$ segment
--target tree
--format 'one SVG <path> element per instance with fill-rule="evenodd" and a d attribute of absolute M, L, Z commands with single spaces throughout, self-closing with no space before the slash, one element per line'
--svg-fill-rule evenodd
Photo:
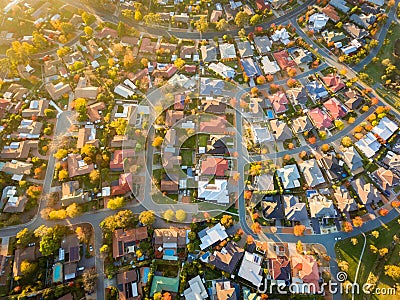
<path fill-rule="evenodd" d="M 384 267 L 385 273 L 384 271 L 385 275 L 390 277 L 396 282 L 400 281 L 400 266 L 394 265 L 387 265 Z"/>
<path fill-rule="evenodd" d="M 221 219 L 220 221 L 221 225 L 222 225 L 226 228 L 228 228 L 232 226 L 233 224 L 233 217 L 230 215 L 224 214 Z"/>
<path fill-rule="evenodd" d="M 162 137 L 158 136 L 153 140 L 152 145 L 154 147 L 160 147 L 162 144 L 164 140 Z"/>
<path fill-rule="evenodd" d="M 86 120 L 87 116 L 87 103 L 86 99 L 82 98 L 78 98 L 74 101 L 73 105 L 75 109 L 79 115 L 78 119 L 79 121 L 83 121 Z"/>
<path fill-rule="evenodd" d="M 100 223 L 100 227 L 104 232 L 108 234 L 112 234 L 116 229 L 120 228 L 124 229 L 128 227 L 129 226 L 133 225 L 134 217 L 133 212 L 130 210 L 122 210 L 113 215 L 106 218 Z"/>
<path fill-rule="evenodd" d="M 335 120 L 334 123 L 335 127 L 339 130 L 343 130 L 344 128 L 344 124 L 342 120 Z"/>
<path fill-rule="evenodd" d="M 353 226 L 356 227 L 361 227 L 363 225 L 363 221 L 361 217 L 360 216 L 356 216 L 353 220 Z"/>
<path fill-rule="evenodd" d="M 199 20 L 196 21 L 194 25 L 197 31 L 201 34 L 207 31 L 209 25 L 205 16 L 201 16 Z"/>
<path fill-rule="evenodd" d="M 105 244 L 101 246 L 99 250 L 101 252 L 99 253 L 103 253 L 104 254 L 109 252 L 109 246 L 106 244 Z"/>
<path fill-rule="evenodd" d="M 66 208 L 66 212 L 68 216 L 68 217 L 73 218 L 81 214 L 80 207 L 75 203 L 73 203 L 71 204 Z"/>
<path fill-rule="evenodd" d="M 380 250 L 378 251 L 380 256 L 382 257 L 386 255 L 389 251 L 388 248 L 380 248 L 382 249 L 378 249 Z"/>
<path fill-rule="evenodd" d="M 321 147 L 321 151 L 325 152 L 325 153 L 329 151 L 330 147 L 331 146 L 327 144 L 323 144 Z"/>
<path fill-rule="evenodd" d="M 149 13 L 143 17 L 143 21 L 144 21 L 146 25 L 159 24 L 161 22 L 161 18 L 159 14 L 155 13 Z"/>
<path fill-rule="evenodd" d="M 58 210 L 54 210 L 49 213 L 49 218 L 52 220 L 61 220 L 66 218 L 67 216 L 66 210 L 64 209 L 60 209 Z"/>
<path fill-rule="evenodd" d="M 20 268 L 21 273 L 23 273 L 25 277 L 30 277 L 36 270 L 38 266 L 38 264 L 36 263 L 32 263 L 27 260 L 23 260 L 21 263 Z"/>
<path fill-rule="evenodd" d="M 126 32 L 126 26 L 124 22 L 120 21 L 118 23 L 117 29 L 118 35 L 120 38 L 124 36 L 125 36 Z"/>
<path fill-rule="evenodd" d="M 144 211 L 140 213 L 139 217 L 139 221 L 144 225 L 149 226 L 147 225 L 152 225 L 155 221 L 155 216 L 153 211 L 149 210 L 150 211 Z"/>
<path fill-rule="evenodd" d="M 298 253 L 303 253 L 304 249 L 303 245 L 299 239 L 298 242 L 296 244 L 296 249 Z"/>
<path fill-rule="evenodd" d="M 174 66 L 179 69 L 182 69 L 185 64 L 186 64 L 185 60 L 184 60 L 181 58 L 177 58 L 174 62 Z"/>
<path fill-rule="evenodd" d="M 323 140 L 325 140 L 327 137 L 327 132 L 325 130 L 321 130 L 320 132 L 319 130 L 319 137 Z"/>
<path fill-rule="evenodd" d="M 166 210 L 163 214 L 163 218 L 167 221 L 169 221 L 173 220 L 173 219 L 175 215 L 174 211 L 170 209 Z"/>
<path fill-rule="evenodd" d="M 98 183 L 100 178 L 100 171 L 98 170 L 92 170 L 89 174 L 89 178 L 91 183 L 94 184 Z"/>
<path fill-rule="evenodd" d="M 371 235 L 376 239 L 380 238 L 379 237 L 379 231 L 378 231 L 375 230 L 371 232 Z"/>
<path fill-rule="evenodd" d="M 30 230 L 27 228 L 25 228 L 23 229 L 17 233 L 16 238 L 16 244 L 22 248 L 26 248 L 27 247 L 29 243 L 31 243 L 34 237 L 34 235 L 32 231 L 28 231 Z"/>
<path fill-rule="evenodd" d="M 250 19 L 250 23 L 251 25 L 255 25 L 259 23 L 260 23 L 260 22 L 262 18 L 262 16 L 258 14 L 253 15 Z"/>
<path fill-rule="evenodd" d="M 135 58 L 132 51 L 126 51 L 125 56 L 124 54 L 123 62 L 124 66 L 126 69 L 130 69 L 134 67 L 135 62 Z"/>
<path fill-rule="evenodd" d="M 358 239 L 356 238 L 351 238 L 351 242 L 353 245 L 354 246 L 358 244 Z"/>
<path fill-rule="evenodd" d="M 82 275 L 83 283 L 84 290 L 89 293 L 94 291 L 96 285 L 97 273 L 94 268 L 92 268 L 84 271 Z"/>
<path fill-rule="evenodd" d="M 93 35 L 93 31 L 92 27 L 88 26 L 87 25 L 84 29 L 84 31 L 87 36 L 91 36 Z"/>
<path fill-rule="evenodd" d="M 295 225 L 293 229 L 294 229 L 294 235 L 296 236 L 300 236 L 304 235 L 304 232 L 306 228 L 304 225 Z"/>
<path fill-rule="evenodd" d="M 115 129 L 116 133 L 119 135 L 123 135 L 125 133 L 127 125 L 127 119 L 123 118 L 117 118 L 111 122 L 110 126 Z"/>
<path fill-rule="evenodd" d="M 348 122 L 349 124 L 353 124 L 355 122 L 355 118 L 353 117 L 349 117 Z"/>
<path fill-rule="evenodd" d="M 157 292 L 153 295 L 153 299 L 156 300 L 163 300 L 162 297 L 162 293 L 161 292 Z"/>
<path fill-rule="evenodd" d="M 58 159 L 59 160 L 61 160 L 65 158 L 66 156 L 67 158 L 68 152 L 66 149 L 62 149 L 62 148 L 58 150 L 54 155 L 54 157 Z"/>
<path fill-rule="evenodd" d="M 82 17 L 82 21 L 87 25 L 91 25 L 92 23 L 96 21 L 96 17 L 93 15 L 89 13 L 85 12 L 83 12 L 81 16 Z"/>
<path fill-rule="evenodd" d="M 186 220 L 187 215 L 185 211 L 181 209 L 179 210 L 177 210 L 175 214 L 175 217 L 178 222 L 182 222 Z"/>
<path fill-rule="evenodd" d="M 378 248 L 376 246 L 372 245 L 370 245 L 370 251 L 375 254 L 378 253 Z"/>
<path fill-rule="evenodd" d="M 86 241 L 86 239 L 87 239 L 85 230 L 84 230 L 82 226 L 81 228 L 80 226 L 76 228 L 75 232 L 80 242 L 82 242 L 82 243 Z"/>
<path fill-rule="evenodd" d="M 297 73 L 295 68 L 289 68 L 287 71 L 289 77 L 293 77 L 296 76 L 296 72 Z"/>
<path fill-rule="evenodd" d="M 344 232 L 351 232 L 353 229 L 353 227 L 351 223 L 347 221 L 345 221 L 344 223 L 343 221 L 342 228 Z"/>
<path fill-rule="evenodd" d="M 228 26 L 228 22 L 224 19 L 221 19 L 215 23 L 216 29 L 219 31 L 225 31 L 227 30 L 229 25 Z"/>
<path fill-rule="evenodd" d="M 254 222 L 251 227 L 252 231 L 257 234 L 261 233 L 262 229 L 261 226 L 258 222 Z"/>
<path fill-rule="evenodd" d="M 59 26 L 61 31 L 64 36 L 66 36 L 74 32 L 75 30 L 75 28 L 71 23 L 67 22 L 61 22 Z"/>
<path fill-rule="evenodd" d="M 143 17 L 141 12 L 138 10 L 136 12 L 135 10 L 134 18 L 137 22 L 138 21 L 142 20 Z"/>
<path fill-rule="evenodd" d="M 81 149 L 81 154 L 87 157 L 94 158 L 96 154 L 97 149 L 96 148 L 96 147 L 90 144 L 85 144 Z"/>
<path fill-rule="evenodd" d="M 352 141 L 350 137 L 346 136 L 342 138 L 341 143 L 344 147 L 351 147 L 352 145 Z"/>
<path fill-rule="evenodd" d="M 188 245 L 187 243 L 187 249 L 189 253 L 193 253 L 195 251 L 195 247 L 193 243 L 189 243 Z"/>
<path fill-rule="evenodd" d="M 58 176 L 58 180 L 61 182 L 66 180 L 70 177 L 69 176 L 68 170 L 63 169 L 59 171 Z"/>
<path fill-rule="evenodd" d="M 250 17 L 247 13 L 243 11 L 239 11 L 236 15 L 235 20 L 234 19 L 235 24 L 239 27 L 243 27 L 248 24 Z"/>
<path fill-rule="evenodd" d="M 383 208 L 379 210 L 379 215 L 382 216 L 386 216 L 387 215 L 389 211 L 387 209 Z"/>
<path fill-rule="evenodd" d="M 48 256 L 58 251 L 60 245 L 61 239 L 66 233 L 66 227 L 58 225 L 52 227 L 48 227 L 44 225 L 39 226 L 34 232 L 35 236 L 42 238 L 40 239 L 39 249 L 43 256 Z"/>
<path fill-rule="evenodd" d="M 35 47 L 38 49 L 42 50 L 47 48 L 49 44 L 45 37 L 40 33 L 36 31 L 35 30 L 32 34 L 32 41 Z"/>
<path fill-rule="evenodd" d="M 107 208 L 110 209 L 115 210 L 121 208 L 125 205 L 125 199 L 122 197 L 116 197 L 114 198 L 109 200 L 107 204 Z"/>

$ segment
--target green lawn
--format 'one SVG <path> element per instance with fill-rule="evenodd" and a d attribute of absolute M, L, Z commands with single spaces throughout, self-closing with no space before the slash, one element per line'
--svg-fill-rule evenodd
<path fill-rule="evenodd" d="M 190 166 L 193 165 L 193 150 L 189 149 L 191 150 L 183 149 L 185 150 L 181 150 L 180 154 L 182 157 L 182 165 L 186 166 Z"/>
<path fill-rule="evenodd" d="M 207 146 L 208 138 L 209 140 L 209 135 L 205 134 L 202 134 L 198 135 L 198 143 L 199 147 L 205 147 Z"/>
<path fill-rule="evenodd" d="M 373 245 L 379 249 L 384 248 L 389 248 L 395 234 L 400 235 L 400 229 L 397 220 L 395 220 L 377 229 L 379 232 L 379 236 L 377 239 L 370 234 L 370 232 L 366 233 L 367 239 L 366 249 L 362 258 L 362 262 L 360 268 L 357 281 L 360 284 L 367 282 L 368 276 L 371 271 L 375 275 L 381 274 L 378 281 L 378 287 L 392 287 L 394 283 L 389 277 L 385 276 L 383 271 L 385 264 L 396 264 L 400 263 L 399 251 L 400 246 L 398 244 L 395 249 L 387 254 L 388 262 L 384 263 L 383 261 L 376 263 L 379 258 L 379 254 L 375 254 L 370 251 L 370 245 Z M 358 240 L 358 245 L 353 246 L 350 239 L 343 240 L 337 243 L 335 249 L 338 261 L 343 260 L 348 261 L 349 267 L 347 274 L 350 281 L 354 281 L 356 270 L 364 241 L 362 235 L 355 236 Z M 363 295 L 356 295 L 354 299 L 368 299 Z M 384 299 L 381 294 L 370 299 Z"/>
<path fill-rule="evenodd" d="M 393 64 L 393 49 L 395 41 L 400 38 L 400 24 L 396 24 L 390 26 L 389 30 L 391 30 L 393 34 L 388 34 L 386 38 L 390 41 L 387 45 L 383 45 L 379 52 L 377 56 L 380 58 L 380 61 L 376 63 L 370 62 L 372 63 L 368 64 L 364 72 L 367 73 L 374 82 L 381 82 L 381 77 L 384 73 L 385 67 L 381 63 L 381 61 L 387 58 L 391 59 Z"/>

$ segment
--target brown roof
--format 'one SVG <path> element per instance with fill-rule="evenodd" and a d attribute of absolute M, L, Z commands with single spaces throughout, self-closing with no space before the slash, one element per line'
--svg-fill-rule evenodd
<path fill-rule="evenodd" d="M 103 111 L 101 110 L 105 109 L 105 105 L 103 102 L 99 102 L 88 106 L 87 110 L 87 114 L 88 114 L 90 120 L 93 122 L 97 121 L 101 119 L 101 114 L 100 116 L 99 111 Z"/>
<path fill-rule="evenodd" d="M 328 5 L 322 9 L 322 12 L 332 20 L 332 21 L 337 22 L 340 20 L 340 17 L 336 11 L 331 5 Z"/>
<path fill-rule="evenodd" d="M 90 144 L 96 147 L 98 147 L 99 142 L 97 139 L 91 140 L 89 140 L 89 137 L 91 133 L 91 129 L 89 128 L 80 128 L 78 132 L 77 148 L 80 149 L 86 144 Z"/>
<path fill-rule="evenodd" d="M 226 133 L 226 121 L 225 117 L 218 117 L 216 118 L 211 119 L 213 120 L 200 122 L 200 132 L 214 133 L 218 133 L 222 134 Z"/>
<path fill-rule="evenodd" d="M 168 110 L 166 113 L 166 120 L 165 122 L 166 126 L 171 127 L 173 126 L 180 120 L 184 117 L 184 112 L 182 111 Z"/>
<path fill-rule="evenodd" d="M 177 182 L 170 180 L 161 180 L 161 191 L 171 192 L 175 192 L 178 191 L 179 187 Z"/>
<path fill-rule="evenodd" d="M 155 229 L 153 234 L 155 247 L 157 248 L 165 243 L 177 243 L 177 248 L 182 248 L 186 246 L 186 229 L 182 228 L 171 227 L 168 229 Z"/>
<path fill-rule="evenodd" d="M 3 149 L 0 154 L 0 157 L 4 159 L 26 158 L 27 158 L 32 147 L 33 148 L 37 148 L 38 146 L 38 142 L 37 140 L 35 141 L 23 141 L 19 142 L 19 146 L 17 149 L 7 148 Z"/>
<path fill-rule="evenodd" d="M 142 38 L 140 49 L 139 51 L 142 52 L 147 52 L 153 54 L 155 53 L 156 44 L 157 43 L 150 40 L 152 39 L 148 38 Z"/>
<path fill-rule="evenodd" d="M 69 177 L 73 177 L 88 174 L 95 169 L 93 164 L 89 164 L 89 165 L 85 163 L 84 162 L 81 155 L 79 154 L 70 154 L 67 159 L 68 165 L 68 169 Z"/>
<path fill-rule="evenodd" d="M 128 245 L 126 244 L 131 243 L 132 243 L 136 241 L 140 241 L 148 238 L 148 236 L 147 227 L 139 227 L 137 228 L 130 229 L 128 230 L 118 229 L 113 232 L 113 257 L 116 258 L 123 256 L 126 252 L 125 249 Z"/>

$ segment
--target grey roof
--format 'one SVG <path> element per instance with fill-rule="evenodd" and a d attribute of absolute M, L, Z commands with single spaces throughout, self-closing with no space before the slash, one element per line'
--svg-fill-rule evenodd
<path fill-rule="evenodd" d="M 204 46 L 204 44 L 201 48 L 202 60 L 205 62 L 212 62 L 217 61 L 217 51 L 216 47 L 209 45 Z"/>
<path fill-rule="evenodd" d="M 283 198 L 284 200 L 285 218 L 290 221 L 300 221 L 308 219 L 307 209 L 306 208 L 306 204 L 299 201 L 298 197 L 297 197 L 293 195 L 284 195 Z"/>
<path fill-rule="evenodd" d="M 348 147 L 350 148 L 345 148 L 345 150 L 343 152 L 343 159 L 352 172 L 353 172 L 363 167 L 363 162 L 361 157 L 355 149 L 354 147 Z"/>
<path fill-rule="evenodd" d="M 238 42 L 237 45 L 238 51 L 240 55 L 240 57 L 245 58 L 243 57 L 248 57 L 253 56 L 253 51 L 251 47 L 251 45 L 248 41 Z"/>
<path fill-rule="evenodd" d="M 256 36 L 255 38 L 254 36 L 254 41 L 257 51 L 262 55 L 266 54 L 271 51 L 270 50 L 272 46 L 272 43 L 267 36 Z"/>

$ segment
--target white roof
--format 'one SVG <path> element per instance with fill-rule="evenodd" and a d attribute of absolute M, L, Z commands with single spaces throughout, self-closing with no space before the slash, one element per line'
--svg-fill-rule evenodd
<path fill-rule="evenodd" d="M 262 257 L 254 253 L 252 253 L 245 251 L 244 257 L 238 273 L 238 277 L 239 276 L 247 281 L 251 282 L 254 286 L 258 287 L 261 285 L 263 276 L 262 275 L 261 265 L 262 261 Z"/>
<path fill-rule="evenodd" d="M 225 204 L 229 203 L 229 196 L 227 188 L 227 180 L 225 179 L 215 179 L 215 180 L 214 184 L 210 183 L 207 181 L 199 181 L 198 184 L 198 196 L 199 198 L 203 198 L 208 201 L 217 201 L 218 203 Z"/>
<path fill-rule="evenodd" d="M 277 174 L 280 179 L 282 180 L 283 186 L 285 189 L 289 189 L 296 188 L 300 186 L 300 181 L 299 183 L 300 175 L 297 167 L 294 163 L 293 165 L 287 165 L 284 167 L 277 170 Z"/>
<path fill-rule="evenodd" d="M 219 45 L 220 55 L 221 53 L 221 59 L 232 59 L 236 58 L 236 54 L 235 47 L 233 44 L 228 43 L 224 43 Z"/>
<path fill-rule="evenodd" d="M 316 159 L 310 159 L 299 164 L 300 171 L 304 173 L 303 174 L 308 185 L 311 187 L 321 184 L 325 182 L 325 180 L 321 171 L 317 163 Z"/>
<path fill-rule="evenodd" d="M 313 29 L 317 30 L 318 31 L 324 27 L 326 27 L 325 26 L 329 19 L 330 18 L 323 13 L 316 13 L 309 17 L 309 23 L 310 23 L 314 24 L 312 25 Z"/>
<path fill-rule="evenodd" d="M 280 68 L 276 61 L 270 61 L 268 57 L 269 56 L 263 56 L 261 60 L 262 68 L 265 74 L 274 74 L 279 71 L 280 71 Z"/>
<path fill-rule="evenodd" d="M 115 93 L 125 98 L 128 98 L 134 94 L 134 91 L 125 86 L 120 84 L 115 87 L 114 92 Z"/>
<path fill-rule="evenodd" d="M 375 126 L 372 130 L 372 132 L 380 136 L 382 139 L 387 140 L 389 139 L 398 128 L 397 124 L 386 117 L 385 117 L 381 119 L 377 126 Z"/>
<path fill-rule="evenodd" d="M 209 69 L 210 69 L 219 75 L 225 78 L 232 78 L 234 77 L 236 73 L 234 69 L 228 66 L 227 66 L 220 62 L 216 63 L 218 64 L 212 63 L 209 65 Z"/>
<path fill-rule="evenodd" d="M 199 275 L 198 275 L 190 280 L 189 281 L 189 288 L 184 291 L 184 293 L 185 299 L 190 300 L 198 300 L 207 299 L 208 295 L 203 283 Z"/>
<path fill-rule="evenodd" d="M 375 154 L 379 149 L 381 145 L 373 134 L 372 132 L 368 132 L 364 137 L 355 143 L 355 144 L 364 154 L 367 158 L 369 158 L 375 155 Z"/>
<path fill-rule="evenodd" d="M 206 230 L 206 235 L 201 238 L 201 242 L 200 246 L 201 250 L 203 250 L 208 247 L 216 243 L 217 242 L 225 240 L 228 236 L 225 230 L 225 227 L 220 224 L 222 223 L 217 223 L 215 226 Z"/>

